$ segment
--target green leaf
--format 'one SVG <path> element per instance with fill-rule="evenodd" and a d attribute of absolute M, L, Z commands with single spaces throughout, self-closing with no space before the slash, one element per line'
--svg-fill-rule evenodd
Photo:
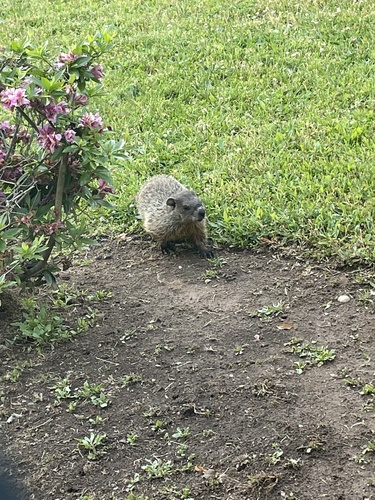
<path fill-rule="evenodd" d="M 87 171 L 82 173 L 79 179 L 80 186 L 83 186 L 87 184 L 90 180 L 92 175 L 91 172 L 87 172 Z"/>
<path fill-rule="evenodd" d="M 96 200 L 96 204 L 100 206 L 102 206 L 108 209 L 113 210 L 115 208 L 114 205 L 113 205 L 107 201 L 102 199 L 98 199 L 100 200 Z"/>
<path fill-rule="evenodd" d="M 31 48 L 32 46 L 30 42 L 27 37 L 17 41 L 13 41 L 11 44 L 11 48 L 14 52 L 19 53 L 23 53 L 27 48 Z"/>
<path fill-rule="evenodd" d="M 80 149 L 77 144 L 72 144 L 63 148 L 63 153 L 74 152 L 79 150 Z"/>
<path fill-rule="evenodd" d="M 98 178 L 103 180 L 109 184 L 109 185 L 113 185 L 113 180 L 109 172 L 106 168 L 102 167 L 100 167 L 95 170 L 95 174 Z"/>
<path fill-rule="evenodd" d="M 131 157 L 129 155 L 120 153 L 113 153 L 112 155 L 111 153 L 111 158 L 127 161 L 130 161 Z"/>
<path fill-rule="evenodd" d="M 47 270 L 46 269 L 43 273 L 43 276 L 47 284 L 48 285 L 50 286 L 55 284 L 56 283 L 56 279 L 54 275 L 50 272 Z"/>
<path fill-rule="evenodd" d="M 49 203 L 39 207 L 35 215 L 36 218 L 41 218 L 47 214 L 50 210 L 53 205 L 54 205 L 54 201 L 49 202 Z"/>
<path fill-rule="evenodd" d="M 1 232 L 1 238 L 6 239 L 14 239 L 14 236 L 16 236 L 22 232 L 22 228 L 12 228 Z"/>
<path fill-rule="evenodd" d="M 4 212 L 4 214 L 0 215 L 0 230 L 7 225 L 7 216 Z"/>
<path fill-rule="evenodd" d="M 12 280 L 6 281 L 6 274 L 2 274 L 1 276 L 0 274 L 0 294 L 4 288 L 11 286 L 17 283 L 16 282 Z M 1 306 L 1 301 L 0 304 Z"/>
<path fill-rule="evenodd" d="M 53 154 L 51 156 L 51 160 L 53 161 L 58 159 L 63 155 L 65 147 L 65 145 L 62 145 L 58 147 L 57 148 Z"/>
<path fill-rule="evenodd" d="M 76 68 L 80 68 L 83 66 L 87 66 L 90 62 L 92 59 L 92 57 L 90 56 L 79 56 L 77 60 L 73 61 L 70 65 L 71 70 L 72 69 Z"/>

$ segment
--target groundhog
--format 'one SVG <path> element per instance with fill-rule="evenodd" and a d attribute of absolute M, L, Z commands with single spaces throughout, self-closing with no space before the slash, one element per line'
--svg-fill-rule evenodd
<path fill-rule="evenodd" d="M 173 242 L 186 240 L 194 244 L 202 255 L 208 258 L 213 258 L 213 251 L 207 247 L 207 235 L 205 213 L 205 208 L 201 200 L 193 191 L 188 189 L 170 175 L 158 175 L 148 180 L 142 187 L 137 195 L 137 206 L 144 225 L 144 229 L 159 243 L 163 253 L 168 253 L 175 250 Z"/>

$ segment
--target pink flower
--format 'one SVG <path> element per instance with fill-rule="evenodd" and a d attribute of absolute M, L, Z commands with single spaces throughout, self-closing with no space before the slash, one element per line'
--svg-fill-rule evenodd
<path fill-rule="evenodd" d="M 68 104 L 64 101 L 62 101 L 55 106 L 58 114 L 68 114 L 70 110 L 69 109 Z"/>
<path fill-rule="evenodd" d="M 23 129 L 18 132 L 17 137 L 18 142 L 21 142 L 25 144 L 29 144 L 31 139 L 31 137 L 27 130 L 28 129 Z"/>
<path fill-rule="evenodd" d="M 99 185 L 98 189 L 94 191 L 94 193 L 95 195 L 97 191 L 97 193 L 101 199 L 104 199 L 107 194 L 114 194 L 115 192 L 114 188 L 110 187 L 107 182 L 102 179 L 99 179 Z"/>
<path fill-rule="evenodd" d="M 19 177 L 23 174 L 23 168 L 21 167 L 8 167 L 10 168 L 5 168 L 2 170 L 1 177 L 2 181 L 12 183 L 16 182 Z"/>
<path fill-rule="evenodd" d="M 86 95 L 82 94 L 77 94 L 74 99 L 74 103 L 78 106 L 84 106 L 87 104 L 88 98 Z"/>
<path fill-rule="evenodd" d="M 60 55 L 58 57 L 58 61 L 60 62 L 69 63 L 74 61 L 79 57 L 71 51 L 67 52 L 69 53 L 60 53 Z"/>
<path fill-rule="evenodd" d="M 64 137 L 67 142 L 69 143 L 73 143 L 74 142 L 74 138 L 76 134 L 76 132 L 75 131 L 71 129 L 67 129 L 64 133 Z"/>
<path fill-rule="evenodd" d="M 38 142 L 43 148 L 52 153 L 55 151 L 56 147 L 60 145 L 62 137 L 61 134 L 55 132 L 54 128 L 48 123 L 42 127 L 38 127 L 39 133 L 37 140 Z"/>
<path fill-rule="evenodd" d="M 5 137 L 10 136 L 14 133 L 15 129 L 15 126 L 10 124 L 11 123 L 7 120 L 1 123 L 0 124 L 0 130 L 4 135 Z"/>
<path fill-rule="evenodd" d="M 21 86 L 21 88 L 24 88 L 31 83 L 32 79 L 31 77 L 26 77 L 22 83 Z"/>
<path fill-rule="evenodd" d="M 92 129 L 95 128 L 99 128 L 101 129 L 103 125 L 102 119 L 99 114 L 99 113 L 94 114 L 92 113 L 87 113 L 81 117 L 80 120 L 80 126 L 85 127 Z"/>
<path fill-rule="evenodd" d="M 0 100 L 2 103 L 4 108 L 13 111 L 16 107 L 20 107 L 20 106 L 29 104 L 30 102 L 25 96 L 25 89 L 8 88 L 0 92 Z"/>
<path fill-rule="evenodd" d="M 61 229 L 65 229 L 65 225 L 63 222 L 59 221 L 53 223 L 44 225 L 42 228 L 45 234 L 49 235 L 53 234 L 57 232 Z"/>
<path fill-rule="evenodd" d="M 56 122 L 57 117 L 57 113 L 55 107 L 56 106 L 49 104 L 51 105 L 46 105 L 44 110 L 46 118 L 53 123 Z"/>
<path fill-rule="evenodd" d="M 53 104 L 46 105 L 44 110 L 46 118 L 53 123 L 55 123 L 59 114 L 68 114 L 69 112 L 69 108 L 67 103 L 63 101 L 55 105 Z"/>
<path fill-rule="evenodd" d="M 55 66 L 57 69 L 61 69 L 65 66 L 76 60 L 79 57 L 71 51 L 68 53 L 62 53 L 58 56 L 58 60 Z"/>
<path fill-rule="evenodd" d="M 89 68 L 89 70 L 95 79 L 99 80 L 103 78 L 104 76 L 103 66 L 99 64 L 95 64 L 93 67 Z"/>
<path fill-rule="evenodd" d="M 65 88 L 65 89 L 67 96 L 74 96 L 76 90 L 74 86 L 72 85 L 67 85 Z"/>

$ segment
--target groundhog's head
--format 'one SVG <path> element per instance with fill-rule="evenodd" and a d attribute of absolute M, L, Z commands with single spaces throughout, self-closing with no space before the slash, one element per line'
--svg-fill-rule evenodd
<path fill-rule="evenodd" d="M 202 221 L 205 217 L 205 208 L 202 202 L 198 196 L 194 192 L 190 190 L 186 190 L 168 198 L 166 202 L 167 205 L 174 214 L 178 214 L 181 220 L 198 221 Z"/>

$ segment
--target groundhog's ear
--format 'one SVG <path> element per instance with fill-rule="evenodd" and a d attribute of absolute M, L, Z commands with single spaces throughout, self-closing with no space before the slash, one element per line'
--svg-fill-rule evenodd
<path fill-rule="evenodd" d="M 175 199 L 173 198 L 168 198 L 166 202 L 167 205 L 173 207 L 171 208 L 175 208 L 176 204 Z"/>

